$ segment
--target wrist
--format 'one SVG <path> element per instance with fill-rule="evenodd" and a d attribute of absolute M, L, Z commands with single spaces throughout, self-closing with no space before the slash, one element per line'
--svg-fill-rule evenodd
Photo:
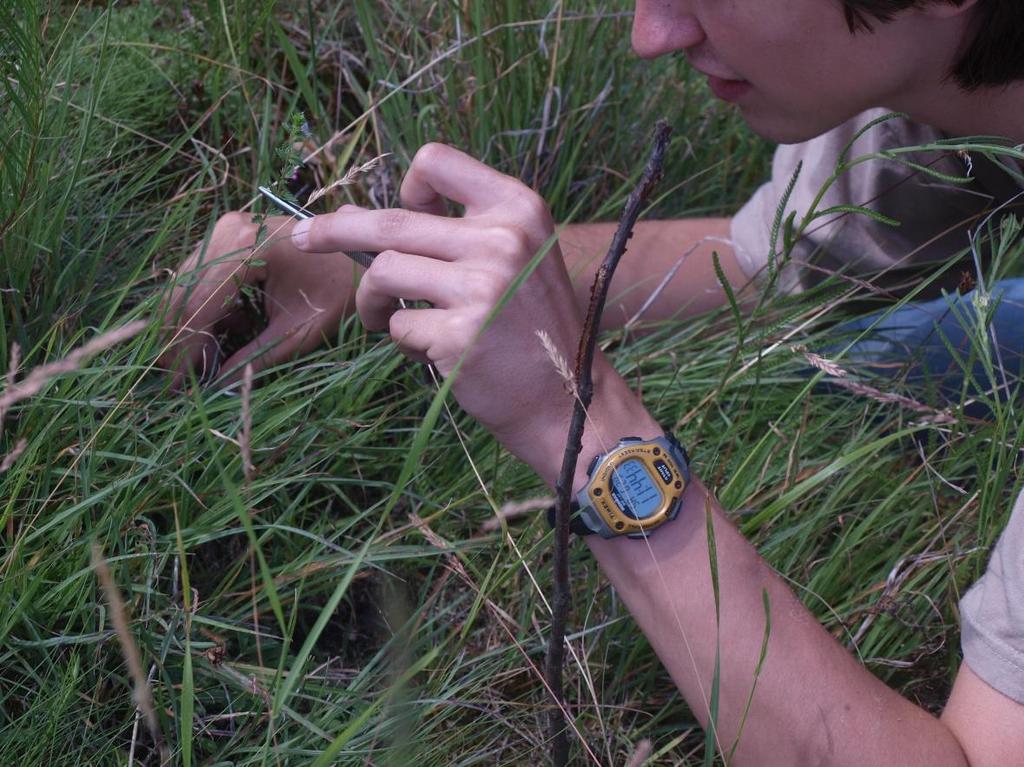
<path fill-rule="evenodd" d="M 594 394 L 583 436 L 582 447 L 576 466 L 571 490 L 574 495 L 588 483 L 587 469 L 594 457 L 612 451 L 623 437 L 637 437 L 643 439 L 653 439 L 663 434 L 663 429 L 649 413 L 638 398 L 605 358 L 595 359 Z"/>
<path fill-rule="evenodd" d="M 664 431 L 603 355 L 599 353 L 594 360 L 593 397 L 587 413 L 581 448 L 576 465 L 571 490 L 575 495 L 587 482 L 586 468 L 594 457 L 614 449 L 623 437 L 657 438 Z M 555 488 L 564 461 L 567 438 L 575 401 L 567 396 L 565 408 L 555 412 L 535 413 L 531 423 L 517 422 L 514 433 L 494 432 L 499 440 L 516 456 L 531 466 L 549 487 Z"/>

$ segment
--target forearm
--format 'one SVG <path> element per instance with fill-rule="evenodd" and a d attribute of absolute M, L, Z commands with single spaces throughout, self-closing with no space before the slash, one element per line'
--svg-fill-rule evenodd
<path fill-rule="evenodd" d="M 740 294 L 750 281 L 742 272 L 729 243 L 729 219 L 693 219 L 640 222 L 636 227 L 626 255 L 616 271 L 602 325 L 605 329 L 620 327 L 638 313 L 654 292 L 658 295 L 641 316 L 646 322 L 693 316 L 724 305 L 726 297 L 713 266 L 712 253 L 717 251 L 724 272 L 735 292 Z M 581 307 L 587 306 L 594 276 L 608 249 L 617 226 L 614 222 L 566 225 L 560 234 L 560 246 Z M 257 249 L 256 258 L 285 265 L 311 259 L 309 254 L 296 250 L 289 236 L 295 221 L 287 217 L 276 216 L 265 219 L 266 241 Z M 346 315 L 354 312 L 354 297 L 361 268 L 349 264 L 341 252 L 334 254 L 317 254 L 323 260 L 341 260 L 348 269 L 332 267 L 329 272 Z M 237 228 L 237 248 L 250 247 L 255 240 L 258 227 L 246 218 L 238 217 L 231 220 Z M 665 286 L 660 283 L 677 267 L 676 273 Z"/>
<path fill-rule="evenodd" d="M 765 628 L 762 594 L 768 592 L 771 624 L 768 650 L 735 758 L 735 764 L 782 765 L 965 765 L 966 761 L 956 739 L 943 723 L 899 696 L 861 666 L 820 625 L 726 518 L 716 502 L 696 480 L 685 494 L 681 515 L 645 541 L 586 539 L 604 572 L 615 587 L 693 710 L 706 725 L 718 638 L 720 653 L 720 702 L 716 728 L 719 747 L 727 753 L 735 742 L 754 681 Z M 721 625 L 717 628 L 706 532 L 706 508 L 710 508 L 715 535 L 720 589 Z"/>
<path fill-rule="evenodd" d="M 686 219 L 641 222 L 636 226 L 625 256 L 616 270 L 602 324 L 605 329 L 619 327 L 636 315 L 656 290 L 658 295 L 642 315 L 645 322 L 693 316 L 723 306 L 727 299 L 713 267 L 712 253 L 717 251 L 724 273 L 738 295 L 749 281 L 740 268 L 730 243 L 730 220 L 726 218 L 692 218 Z M 560 243 L 581 307 L 587 305 L 594 276 L 608 249 L 616 229 L 617 223 L 568 224 L 560 233 Z M 669 282 L 659 290 L 660 283 L 678 266 L 678 270 Z"/>

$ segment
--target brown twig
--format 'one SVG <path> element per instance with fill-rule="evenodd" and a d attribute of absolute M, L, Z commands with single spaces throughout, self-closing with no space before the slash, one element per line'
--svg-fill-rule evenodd
<path fill-rule="evenodd" d="M 613 275 L 632 235 L 635 224 L 652 190 L 660 179 L 671 128 L 661 119 L 655 130 L 651 154 L 640 180 L 628 198 L 610 248 L 595 277 L 576 361 L 574 374 L 577 392 L 562 465 L 556 487 L 554 586 L 551 629 L 545 660 L 545 675 L 557 705 L 552 707 L 549 720 L 553 764 L 560 767 L 568 763 L 569 743 L 564 714 L 564 699 L 562 677 L 565 631 L 569 606 L 569 580 L 568 557 L 570 510 L 572 483 L 581 449 L 586 413 L 593 396 L 592 366 L 595 350 L 597 333 Z"/>

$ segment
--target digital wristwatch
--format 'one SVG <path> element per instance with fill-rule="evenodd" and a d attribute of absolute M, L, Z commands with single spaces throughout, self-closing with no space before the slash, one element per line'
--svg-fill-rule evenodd
<path fill-rule="evenodd" d="M 587 470 L 589 481 L 576 496 L 570 530 L 580 535 L 597 534 L 603 538 L 628 537 L 643 538 L 678 515 L 681 504 L 681 497 L 690 479 L 689 460 L 685 450 L 674 437 L 669 435 L 648 440 L 634 437 L 624 438 L 609 452 L 595 456 Z M 553 521 L 553 508 L 548 516 Z"/>

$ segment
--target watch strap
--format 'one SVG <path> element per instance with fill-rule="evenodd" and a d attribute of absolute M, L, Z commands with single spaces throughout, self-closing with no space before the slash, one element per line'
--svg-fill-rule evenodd
<path fill-rule="evenodd" d="M 584 522 L 580 515 L 580 505 L 574 498 L 570 503 L 570 517 L 569 528 L 571 533 L 581 536 L 589 535 L 595 533 Z M 554 530 L 556 522 L 556 507 L 552 506 L 547 509 L 547 516 L 550 527 Z"/>

